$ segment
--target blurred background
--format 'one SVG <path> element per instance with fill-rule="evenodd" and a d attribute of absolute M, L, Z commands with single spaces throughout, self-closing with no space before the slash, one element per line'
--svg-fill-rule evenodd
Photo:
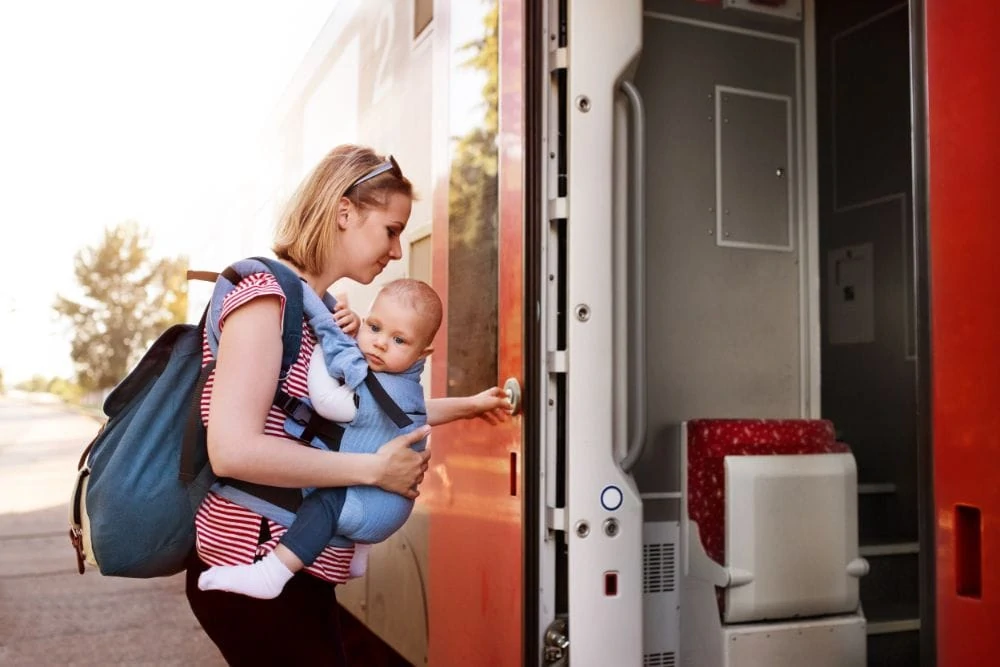
<path fill-rule="evenodd" d="M 142 348 L 166 320 L 184 316 L 188 305 L 183 270 L 190 264 L 218 270 L 219 235 L 226 229 L 249 229 L 246 221 L 271 216 L 270 191 L 261 185 L 266 176 L 264 129 L 272 126 L 276 108 L 294 73 L 336 4 L 336 0 L 174 2 L 158 4 L 100 0 L 85 3 L 41 0 L 0 4 L 0 89 L 6 102 L 0 107 L 0 235 L 4 251 L 0 284 L 0 370 L 3 387 L 50 391 L 75 400 L 121 378 L 121 369 L 109 363 L 109 349 Z M 122 320 L 146 322 L 141 331 L 125 331 Z M 113 314 L 101 305 L 110 301 L 120 304 Z"/>

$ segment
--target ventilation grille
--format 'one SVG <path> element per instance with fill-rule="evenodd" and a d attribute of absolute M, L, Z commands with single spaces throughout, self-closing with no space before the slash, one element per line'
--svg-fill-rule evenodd
<path fill-rule="evenodd" d="M 676 663 L 675 656 L 677 655 L 673 652 L 662 652 L 658 653 L 644 654 L 643 667 L 675 667 Z"/>
<path fill-rule="evenodd" d="M 676 561 L 675 556 L 675 545 L 671 543 L 663 543 L 659 544 L 645 544 L 643 552 L 644 580 L 644 593 L 654 593 L 671 592 L 675 590 Z"/>

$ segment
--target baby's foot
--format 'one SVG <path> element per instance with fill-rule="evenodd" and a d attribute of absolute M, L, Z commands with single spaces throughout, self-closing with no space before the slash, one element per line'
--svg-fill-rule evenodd
<path fill-rule="evenodd" d="M 354 552 L 350 566 L 350 576 L 355 578 L 363 576 L 366 571 L 369 553 L 371 549 L 371 544 L 355 544 Z"/>
<path fill-rule="evenodd" d="M 213 566 L 200 575 L 198 585 L 201 590 L 220 590 L 237 593 L 260 599 L 272 599 L 278 596 L 287 582 L 292 578 L 293 574 L 278 558 L 276 554 L 272 552 L 256 563 L 236 566 Z"/>

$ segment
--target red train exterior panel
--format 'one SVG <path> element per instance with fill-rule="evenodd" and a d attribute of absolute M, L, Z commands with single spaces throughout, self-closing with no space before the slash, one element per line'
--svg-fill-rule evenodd
<path fill-rule="evenodd" d="M 1000 57 L 996 54 L 1000 26 L 1000 8 L 996 3 L 968 0 L 926 0 L 929 155 L 929 180 L 932 419 L 937 558 L 937 628 L 938 664 L 947 667 L 993 663 L 1000 648 L 996 622 L 1000 617 L 1000 486 L 996 472 L 1000 454 L 1000 284 L 997 273 L 1000 224 L 997 193 L 1000 174 Z"/>

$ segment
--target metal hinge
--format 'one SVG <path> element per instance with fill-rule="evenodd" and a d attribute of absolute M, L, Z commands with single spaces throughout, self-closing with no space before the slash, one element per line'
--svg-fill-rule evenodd
<path fill-rule="evenodd" d="M 564 508 L 559 508 L 547 506 L 545 510 L 545 516 L 546 528 L 553 531 L 566 531 L 566 513 Z"/>
<path fill-rule="evenodd" d="M 555 73 L 561 70 L 567 69 L 568 61 L 567 47 L 560 47 L 550 51 L 549 67 L 550 73 Z"/>

